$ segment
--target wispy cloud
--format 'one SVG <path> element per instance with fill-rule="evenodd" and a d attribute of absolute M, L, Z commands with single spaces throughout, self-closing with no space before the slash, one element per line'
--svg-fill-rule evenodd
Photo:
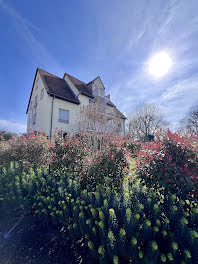
<path fill-rule="evenodd" d="M 197 92 L 198 86 L 198 75 L 195 76 L 187 79 L 181 80 L 179 80 L 178 83 L 171 85 L 162 93 L 162 99 L 165 100 L 177 100 L 182 97 L 186 102 L 186 96 L 191 102 L 194 97 L 195 99 L 197 95 L 198 96 Z M 190 95 L 189 97 L 189 93 L 190 91 Z"/>
<path fill-rule="evenodd" d="M 42 67 L 48 68 L 53 67 L 52 69 L 53 73 L 57 74 L 58 73 L 63 73 L 63 69 L 62 68 L 56 60 L 48 50 L 38 38 L 35 33 L 41 33 L 39 28 L 33 24 L 25 18 L 16 10 L 11 6 L 7 4 L 4 0 L 0 0 L 0 7 L 3 8 L 12 21 L 16 31 L 24 40 L 28 47 L 31 53 L 31 54 Z"/>
<path fill-rule="evenodd" d="M 21 123 L 14 122 L 9 120 L 0 120 L 0 129 L 2 129 L 10 132 L 21 133 L 25 133 L 26 131 L 26 125 L 25 125 Z"/>
<path fill-rule="evenodd" d="M 159 104 L 163 110 L 166 116 L 172 123 L 174 128 L 187 110 L 198 98 L 198 77 L 197 73 L 198 57 L 196 44 L 198 37 L 198 21 L 196 11 L 198 7 L 198 2 L 193 0 L 188 3 L 184 1 L 173 0 L 161 1 L 152 0 L 145 2 L 145 5 L 135 0 L 133 2 L 132 25 L 132 29 L 121 55 L 124 62 L 124 70 L 117 74 L 117 80 L 111 85 L 110 90 L 112 98 L 120 109 L 128 114 L 138 103 L 149 101 Z M 173 60 L 173 67 L 167 76 L 158 80 L 152 79 L 147 70 L 147 61 L 150 56 L 160 50 L 164 50 L 169 53 Z"/>

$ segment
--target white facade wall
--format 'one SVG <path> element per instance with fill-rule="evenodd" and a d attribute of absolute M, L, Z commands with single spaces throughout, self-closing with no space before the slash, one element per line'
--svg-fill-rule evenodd
<path fill-rule="evenodd" d="M 54 99 L 53 112 L 52 132 L 53 136 L 56 130 L 64 132 L 66 132 L 72 135 L 78 132 L 79 130 L 79 126 L 80 108 L 82 105 L 86 105 L 89 104 L 89 100 L 86 96 L 80 95 L 78 97 L 81 103 L 80 105 L 76 104 L 56 98 Z M 66 123 L 59 121 L 59 109 L 63 109 L 69 111 L 69 121 L 70 122 Z M 50 95 L 50 103 L 52 106 L 52 101 L 53 99 Z"/>
<path fill-rule="evenodd" d="M 46 91 L 46 88 L 45 90 L 43 83 L 39 74 L 39 72 L 37 72 L 37 75 L 35 81 L 31 98 L 30 105 L 32 102 L 32 107 L 29 106 L 28 112 L 27 115 L 28 122 L 27 123 L 27 128 L 28 132 L 30 130 L 39 131 L 42 129 L 43 129 L 45 133 L 49 134 L 50 120 L 50 111 L 49 96 Z M 33 109 L 36 95 L 37 97 L 36 117 L 36 122 L 37 123 L 33 124 Z M 44 87 L 44 91 L 43 97 L 41 100 L 41 91 Z M 37 80 L 39 77 L 39 83 L 38 88 L 36 88 Z"/>

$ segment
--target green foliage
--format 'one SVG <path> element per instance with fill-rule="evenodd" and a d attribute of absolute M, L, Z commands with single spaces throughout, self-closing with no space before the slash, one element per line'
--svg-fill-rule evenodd
<path fill-rule="evenodd" d="M 27 172 L 22 172 L 16 163 L 9 168 L 0 170 L 0 193 L 9 204 L 21 207 L 25 213 L 32 212 L 40 219 L 44 221 L 49 221 L 60 228 L 62 226 L 67 227 L 72 238 L 77 239 L 83 238 L 91 255 L 102 263 L 117 263 L 125 261 L 125 263 L 151 263 L 155 264 L 160 263 L 197 263 L 198 259 L 197 249 L 198 245 L 197 237 L 198 231 L 198 219 L 197 200 L 180 200 L 179 196 L 167 194 L 163 197 L 158 192 L 147 193 L 141 186 L 135 187 L 128 185 L 127 193 L 130 194 L 126 202 L 124 194 L 127 190 L 117 192 L 111 185 L 104 187 L 97 185 L 94 193 L 91 186 L 87 186 L 84 190 L 78 180 L 68 176 L 68 173 L 60 171 L 54 173 L 50 172 L 46 169 L 31 169 Z"/>
<path fill-rule="evenodd" d="M 193 195 L 198 195 L 197 191 L 198 189 L 198 154 L 197 156 L 198 149 L 196 145 L 196 141 L 191 138 L 183 137 L 176 133 L 172 134 L 169 130 L 168 132 L 159 137 L 157 141 L 152 143 L 146 143 L 141 149 L 138 153 L 138 158 L 137 162 L 136 173 L 143 184 L 147 184 L 147 187 L 160 190 L 161 193 L 165 193 L 170 192 L 184 198 L 185 198 L 188 194 L 190 198 Z"/>

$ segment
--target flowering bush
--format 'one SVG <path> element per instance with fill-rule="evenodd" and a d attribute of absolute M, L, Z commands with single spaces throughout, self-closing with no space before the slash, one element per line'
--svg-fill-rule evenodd
<path fill-rule="evenodd" d="M 125 175 L 127 174 L 129 165 L 129 154 L 126 149 L 122 147 L 122 142 L 115 142 L 117 141 L 111 143 L 104 146 L 102 150 L 97 152 L 94 157 L 90 156 L 87 157 L 84 162 L 82 171 L 80 172 L 79 176 L 83 184 L 91 184 L 93 187 L 97 184 L 102 184 L 106 183 L 110 184 L 116 188 L 122 188 L 122 183 Z"/>
<path fill-rule="evenodd" d="M 10 162 L 18 161 L 19 166 L 24 169 L 22 170 L 27 170 L 31 167 L 36 168 L 36 167 L 44 165 L 49 164 L 51 158 L 49 150 L 53 146 L 53 142 L 47 139 L 46 135 L 43 133 L 35 134 L 37 133 L 33 132 L 32 133 L 18 137 L 16 136 L 9 140 L 10 141 L 5 141 L 0 143 L 0 167 L 7 166 L 5 167 L 9 166 Z"/>
<path fill-rule="evenodd" d="M 50 164 L 54 170 L 64 169 L 71 173 L 72 174 L 78 173 L 82 170 L 83 162 L 84 158 L 88 155 L 87 138 L 82 135 L 72 136 L 74 137 L 68 136 L 64 138 L 59 134 L 58 133 L 54 136 L 53 140 L 54 144 L 52 148 L 50 150 L 52 154 L 52 158 Z"/>
<path fill-rule="evenodd" d="M 175 192 L 184 195 L 188 194 L 192 192 L 197 192 L 198 182 L 198 149 L 194 141 L 190 138 L 183 137 L 175 133 L 171 133 L 170 131 L 160 136 L 156 142 L 150 143 L 145 144 L 139 152 L 137 153 L 139 158 L 137 161 L 137 166 L 136 171 L 142 182 L 146 183 L 150 187 L 162 187 L 166 191 Z"/>
<path fill-rule="evenodd" d="M 133 141 L 129 139 L 127 140 L 125 140 L 125 145 L 126 149 L 130 152 L 133 157 L 135 157 L 137 152 L 138 150 L 139 152 L 142 146 L 142 142 L 138 141 Z"/>

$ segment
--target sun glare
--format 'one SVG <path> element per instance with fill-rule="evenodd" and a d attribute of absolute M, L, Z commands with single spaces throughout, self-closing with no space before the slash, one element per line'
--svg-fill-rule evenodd
<path fill-rule="evenodd" d="M 159 78 L 167 74 L 169 71 L 172 65 L 172 61 L 171 57 L 165 52 L 164 51 L 157 53 L 151 57 L 149 61 L 148 62 L 148 69 L 149 73 L 155 77 L 155 78 Z"/>

